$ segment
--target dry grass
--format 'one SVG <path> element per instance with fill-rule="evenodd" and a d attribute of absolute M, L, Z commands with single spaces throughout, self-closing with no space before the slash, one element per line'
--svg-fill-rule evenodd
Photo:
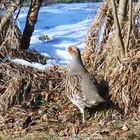
<path fill-rule="evenodd" d="M 59 66 L 53 67 L 42 72 L 33 68 L 15 64 L 11 62 L 0 62 L 0 76 L 1 74 L 0 82 L 1 104 L 1 108 L 0 115 L 1 113 L 0 124 L 0 128 L 1 132 L 0 137 L 2 139 L 36 139 L 63 139 L 67 138 L 72 139 L 76 139 L 90 137 L 100 138 L 109 137 L 113 137 L 114 133 L 118 133 L 115 136 L 117 137 L 121 135 L 122 130 L 121 129 L 124 124 L 123 120 L 122 122 L 123 116 L 116 110 L 106 110 L 106 106 L 105 108 L 99 106 L 90 110 L 86 111 L 85 116 L 87 120 L 85 124 L 82 124 L 81 115 L 79 111 L 67 98 L 64 93 L 64 87 L 63 80 L 65 77 L 65 72 L 67 71 Z M 112 126 L 117 125 L 118 121 L 122 124 L 116 131 Z M 31 116 L 31 122 L 26 120 Z M 98 110 L 98 113 L 95 112 Z"/>
<path fill-rule="evenodd" d="M 100 12 L 98 14 L 96 22 L 94 22 L 87 36 L 87 46 L 83 54 L 83 59 L 87 68 L 90 72 L 95 74 L 98 77 L 102 76 L 108 83 L 109 87 L 109 93 L 111 96 L 111 101 L 118 105 L 124 114 L 129 114 L 133 116 L 140 113 L 140 80 L 140 59 L 138 54 L 140 50 L 140 34 L 135 25 L 133 26 L 132 31 L 130 37 L 128 51 L 127 56 L 122 56 L 121 53 L 121 49 L 114 43 L 117 42 L 115 35 L 113 31 L 114 26 L 112 25 L 112 21 L 109 26 L 107 21 L 105 22 L 108 27 L 109 31 L 110 31 L 108 35 L 106 37 L 106 33 L 102 34 L 103 38 L 100 40 L 97 35 L 101 32 L 103 24 L 101 21 L 105 21 L 106 20 L 111 19 L 111 14 L 106 15 L 102 13 L 107 10 L 110 11 L 109 5 L 108 4 L 110 3 L 105 3 L 102 8 Z M 127 20 L 125 24 L 124 22 L 124 27 L 122 31 L 123 37 L 124 35 L 123 41 L 125 42 L 127 34 L 127 23 L 128 25 Z"/>
<path fill-rule="evenodd" d="M 122 57 L 120 48 L 114 47 L 114 42 L 113 23 L 110 6 L 106 2 L 102 7 L 97 16 L 97 20 L 93 24 L 87 35 L 87 46 L 83 54 L 83 58 L 86 68 L 97 77 L 101 90 L 108 102 L 100 105 L 90 110 L 86 110 L 85 116 L 86 118 L 86 123 L 82 125 L 81 114 L 79 111 L 67 98 L 64 93 L 64 81 L 66 73 L 66 68 L 58 66 L 56 66 L 49 68 L 44 71 L 40 71 L 34 68 L 28 66 L 18 65 L 8 61 L 2 61 L 5 56 L 22 58 L 32 62 L 32 61 L 44 64 L 46 63 L 47 59 L 35 52 L 33 53 L 25 51 L 19 51 L 18 48 L 11 48 L 7 45 L 6 40 L 1 44 L 0 51 L 0 117 L 0 139 L 4 140 L 15 139 L 19 140 L 32 139 L 32 140 L 36 139 L 40 140 L 47 139 L 108 139 L 112 140 L 119 139 L 140 139 L 139 115 L 140 111 L 140 52 L 140 34 L 134 26 L 129 43 L 129 50 L 126 57 Z M 101 31 L 105 22 L 109 30 L 102 34 L 103 38 L 98 37 Z M 127 35 L 127 25 L 123 29 L 123 36 Z M 8 30 L 11 32 L 10 37 L 12 41 L 15 30 Z M 126 21 L 125 25 L 129 24 Z M 20 36 L 16 38 L 19 40 Z M 126 39 L 124 36 L 124 42 Z"/>
<path fill-rule="evenodd" d="M 53 129 L 51 128 L 47 130 L 27 132 L 24 130 L 23 129 L 21 134 L 20 132 L 20 136 L 16 137 L 15 136 L 15 132 L 13 136 L 13 133 L 1 132 L 0 135 L 0 139 L 3 140 L 11 140 L 9 139 L 16 140 L 37 140 L 35 139 L 42 140 L 50 139 L 63 140 L 67 139 L 71 140 L 76 139 L 74 140 L 82 139 L 80 140 L 88 139 L 92 139 L 99 140 L 97 139 L 106 140 L 129 140 L 127 139 L 134 140 L 139 140 L 140 138 L 140 127 L 136 124 L 139 124 L 140 122 L 136 120 L 131 120 L 133 119 L 125 121 L 119 120 L 109 120 L 110 123 L 105 122 L 102 126 L 100 121 L 97 123 L 93 122 L 92 125 L 85 127 L 79 131 L 76 131 L 79 133 L 75 134 L 74 131 L 75 125 L 72 129 L 73 133 L 68 135 L 58 135 L 58 133 L 53 131 Z M 70 132 L 70 128 L 68 131 L 68 129 L 64 131 L 66 133 Z"/>
<path fill-rule="evenodd" d="M 7 105 L 13 104 L 13 101 L 16 105 L 18 103 L 22 103 L 28 100 L 28 96 L 31 96 L 29 102 L 31 101 L 32 95 L 33 94 L 40 93 L 45 90 L 49 91 L 59 89 L 57 90 L 61 90 L 59 85 L 62 80 L 62 76 L 61 67 L 60 68 L 58 67 L 57 66 L 51 69 L 42 72 L 33 68 L 27 66 L 17 65 L 11 62 L 1 62 L 0 65 L 0 74 L 1 76 L 0 81 L 1 101 L 1 110 L 5 108 L 7 109 Z M 53 90 L 54 86 L 59 86 L 54 88 Z M 57 71 L 61 70 L 60 71 L 60 72 Z M 14 98 L 13 100 L 11 99 Z"/>

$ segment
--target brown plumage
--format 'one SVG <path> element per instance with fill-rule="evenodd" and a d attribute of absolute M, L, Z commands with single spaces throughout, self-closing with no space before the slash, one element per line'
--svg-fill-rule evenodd
<path fill-rule="evenodd" d="M 104 102 L 105 100 L 99 95 L 99 91 L 98 91 L 95 79 L 88 73 L 83 64 L 81 59 L 81 55 L 79 50 L 78 48 L 74 46 L 70 46 L 68 49 L 68 51 L 70 54 L 72 58 L 71 57 L 70 63 L 68 68 L 68 72 L 66 78 L 66 86 L 65 84 L 66 94 L 67 96 L 72 102 L 74 104 L 80 109 L 80 111 L 83 115 L 83 124 L 84 122 L 84 109 L 87 105 L 87 107 L 92 107 L 92 106 L 97 104 L 100 102 Z"/>

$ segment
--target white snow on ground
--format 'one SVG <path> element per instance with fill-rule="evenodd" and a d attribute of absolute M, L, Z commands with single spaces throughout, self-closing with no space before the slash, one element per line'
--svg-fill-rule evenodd
<path fill-rule="evenodd" d="M 81 41 L 81 45 L 76 45 L 82 50 L 84 49 L 85 45 L 84 43 L 87 31 L 91 25 L 91 24 L 95 17 L 97 10 L 101 5 L 101 3 L 72 3 L 70 4 L 56 4 L 50 5 L 46 7 L 42 7 L 40 10 L 37 22 L 35 28 L 35 30 L 31 39 L 30 50 L 35 50 L 43 55 L 47 56 L 51 58 L 47 63 L 47 65 L 40 66 L 42 65 L 40 64 L 27 62 L 24 60 L 17 59 L 13 60 L 15 63 L 27 65 L 35 67 L 43 70 L 48 66 L 54 65 L 58 64 L 63 65 L 67 64 L 69 60 L 69 55 L 66 50 L 68 46 L 72 45 L 77 44 Z M 23 32 L 25 26 L 26 18 L 28 12 L 28 8 L 22 8 L 21 12 L 18 18 L 18 21 L 21 29 Z M 52 39 L 48 41 L 43 41 L 39 40 L 39 37 L 43 35 L 47 35 Z"/>
<path fill-rule="evenodd" d="M 47 65 L 39 64 L 41 63 L 32 62 L 32 63 L 25 60 L 16 58 L 17 59 L 6 59 L 9 60 L 17 64 L 21 64 L 27 66 L 33 67 L 39 69 L 39 70 L 43 70 L 47 69 L 47 68 L 58 64 L 54 61 L 56 60 L 48 60 L 48 64 Z M 51 61 L 51 62 L 50 63 L 50 61 Z"/>

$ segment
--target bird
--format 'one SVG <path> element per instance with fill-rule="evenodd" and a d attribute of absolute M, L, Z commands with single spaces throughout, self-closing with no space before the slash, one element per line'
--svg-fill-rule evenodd
<path fill-rule="evenodd" d="M 105 99 L 104 99 L 100 96 L 99 91 L 97 86 L 97 82 L 95 78 L 87 71 L 82 61 L 81 56 L 80 50 L 74 45 L 73 46 L 69 46 L 67 50 L 68 52 L 71 56 L 70 62 L 68 65 L 68 70 L 66 75 L 65 88 L 65 93 L 66 95 L 73 104 L 77 106 L 82 114 L 82 122 L 85 123 L 85 118 L 84 111 L 85 107 L 92 107 L 96 105 L 101 102 L 105 102 Z"/>

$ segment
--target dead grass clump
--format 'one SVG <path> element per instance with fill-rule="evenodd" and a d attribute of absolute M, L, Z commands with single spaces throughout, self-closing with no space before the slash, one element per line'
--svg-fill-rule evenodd
<path fill-rule="evenodd" d="M 1 33 L 0 34 L 0 40 L 1 50 L 4 46 L 4 50 L 6 45 L 6 48 L 10 48 L 19 50 L 19 47 L 22 35 L 21 36 L 21 32 L 20 30 L 16 24 L 16 21 L 11 17 L 6 23 L 3 28 Z M 6 15 L 0 15 L 0 19 L 4 16 Z"/>
<path fill-rule="evenodd" d="M 8 85 L 4 92 L 0 97 L 1 97 L 0 100 L 0 107 L 1 111 L 6 110 L 7 110 L 10 105 L 11 107 L 11 105 L 13 102 L 13 98 L 14 96 L 18 96 L 19 95 L 22 83 L 21 81 L 22 79 L 18 77 L 15 77 L 10 80 Z"/>
<path fill-rule="evenodd" d="M 124 114 L 128 114 L 133 116 L 138 113 L 139 115 L 140 111 L 140 60 L 139 56 L 140 48 L 140 34 L 137 28 L 137 26 L 133 25 L 133 26 L 130 36 L 128 49 L 127 56 L 122 56 L 121 54 L 121 50 L 116 44 L 117 40 L 115 34 L 113 30 L 114 29 L 113 22 L 109 24 L 108 20 L 112 19 L 111 10 L 109 5 L 108 4 L 110 3 L 105 3 L 102 7 L 97 16 L 97 20 L 96 21 L 92 26 L 88 33 L 87 38 L 87 46 L 84 52 L 83 53 L 83 59 L 85 64 L 87 68 L 90 72 L 95 74 L 98 77 L 102 77 L 108 82 L 109 88 L 109 93 L 111 97 L 110 100 L 117 105 Z M 128 25 L 128 21 L 124 21 L 124 26 L 122 29 L 123 41 L 126 42 L 128 28 L 127 23 Z M 108 31 L 109 29 L 109 32 L 106 37 L 106 31 Z M 107 11 L 103 10 L 103 9 L 108 7 Z M 107 21 L 104 24 L 100 21 Z M 103 12 L 110 13 L 105 15 L 105 13 Z M 103 29 L 102 29 L 104 25 L 104 31 L 102 31 Z M 99 34 L 101 38 L 99 38 Z"/>
<path fill-rule="evenodd" d="M 33 68 L 21 65 L 17 65 L 11 62 L 0 62 L 0 99 L 1 103 L 0 106 L 0 110 L 7 110 L 7 108 L 14 104 L 29 104 L 29 106 L 38 99 L 38 96 L 42 94 L 43 91 L 51 92 L 54 91 L 60 92 L 62 89 L 61 85 L 62 77 L 63 73 L 58 71 L 61 69 L 58 67 L 57 66 L 52 69 L 50 69 L 45 72 L 40 71 Z"/>

